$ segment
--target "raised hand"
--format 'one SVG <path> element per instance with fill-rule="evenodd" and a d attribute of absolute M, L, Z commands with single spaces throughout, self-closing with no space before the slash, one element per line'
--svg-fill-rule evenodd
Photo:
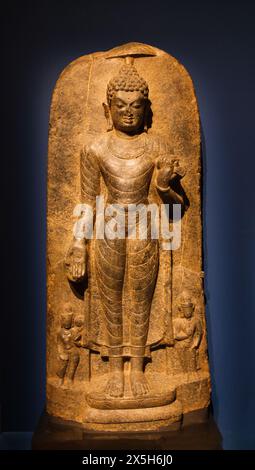
<path fill-rule="evenodd" d="M 179 159 L 175 158 L 169 159 L 170 158 L 165 156 L 163 157 L 159 157 L 156 161 L 157 175 L 156 184 L 161 188 L 167 189 L 172 181 L 176 179 L 181 179 L 185 175 L 185 171 L 183 167 L 181 167 L 179 163 Z"/>
<path fill-rule="evenodd" d="M 173 163 L 166 158 L 168 157 L 159 157 L 156 162 L 157 173 L 157 177 L 156 182 L 157 186 L 164 188 L 168 188 L 169 184 L 173 171 Z"/>

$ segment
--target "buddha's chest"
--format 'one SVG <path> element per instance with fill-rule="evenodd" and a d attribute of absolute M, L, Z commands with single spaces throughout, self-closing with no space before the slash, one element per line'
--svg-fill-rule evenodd
<path fill-rule="evenodd" d="M 108 142 L 100 159 L 101 173 L 105 182 L 107 187 L 112 187 L 122 191 L 136 191 L 149 186 L 154 168 L 154 156 L 144 144 L 136 145 L 128 145 L 128 143 L 120 143 L 118 146 L 115 141 L 113 146 L 112 141 Z"/>
<path fill-rule="evenodd" d="M 144 154 L 143 156 L 135 158 L 121 158 L 108 154 L 101 162 L 101 171 L 103 175 L 106 179 L 113 177 L 119 177 L 123 179 L 127 179 L 131 178 L 133 179 L 142 177 L 144 180 L 150 179 L 151 173 L 153 171 L 154 165 L 149 155 Z"/>

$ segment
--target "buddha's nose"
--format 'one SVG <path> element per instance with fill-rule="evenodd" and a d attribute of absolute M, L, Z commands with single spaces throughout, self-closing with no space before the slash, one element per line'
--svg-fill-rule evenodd
<path fill-rule="evenodd" d="M 128 114 L 132 114 L 132 111 L 130 105 L 127 105 L 126 110 Z"/>

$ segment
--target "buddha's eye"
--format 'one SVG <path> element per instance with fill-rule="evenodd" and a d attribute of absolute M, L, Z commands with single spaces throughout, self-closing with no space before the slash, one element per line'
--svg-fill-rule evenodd
<path fill-rule="evenodd" d="M 140 103 L 135 103 L 131 106 L 136 109 L 140 109 L 142 106 L 142 104 Z"/>
<path fill-rule="evenodd" d="M 124 104 L 120 102 L 117 102 L 116 105 L 117 108 L 120 109 L 124 107 Z"/>

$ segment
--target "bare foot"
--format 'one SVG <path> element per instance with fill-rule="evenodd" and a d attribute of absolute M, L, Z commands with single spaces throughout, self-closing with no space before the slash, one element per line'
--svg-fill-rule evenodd
<path fill-rule="evenodd" d="M 124 394 L 124 376 L 122 372 L 112 372 L 106 386 L 105 390 L 106 394 L 111 396 L 112 397 L 122 397 Z"/>
<path fill-rule="evenodd" d="M 143 372 L 139 371 L 132 371 L 131 376 L 131 388 L 134 396 L 136 397 L 143 396 L 149 393 L 150 389 L 147 381 L 145 377 Z"/>

